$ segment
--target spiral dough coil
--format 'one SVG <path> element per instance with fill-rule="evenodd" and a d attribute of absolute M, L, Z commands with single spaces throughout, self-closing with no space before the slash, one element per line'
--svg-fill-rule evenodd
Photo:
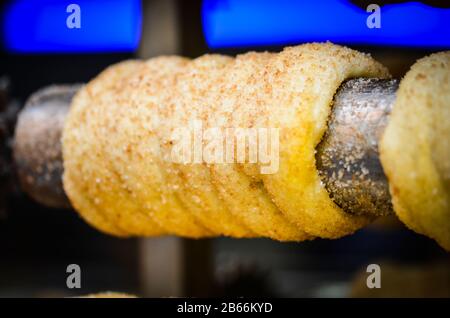
<path fill-rule="evenodd" d="M 85 220 L 100 230 L 119 236 L 152 236 L 170 234 L 196 238 L 222 235 L 236 237 L 266 237 L 283 241 L 300 241 L 315 238 L 336 238 L 352 233 L 369 222 L 371 217 L 348 215 L 334 204 L 320 180 L 315 163 L 315 148 L 325 132 L 334 94 L 343 81 L 349 78 L 364 77 L 389 78 L 388 70 L 367 55 L 338 45 L 313 43 L 286 48 L 280 53 L 247 53 L 233 58 L 217 55 L 206 55 L 193 60 L 176 57 L 160 57 L 144 61 L 127 61 L 111 66 L 81 89 L 74 98 L 63 130 L 64 188 L 72 204 Z M 233 163 L 213 164 L 205 162 L 177 163 L 167 159 L 172 149 L 174 132 L 181 127 L 186 127 L 196 120 L 201 121 L 203 128 L 276 128 L 279 132 L 279 166 L 275 173 L 261 173 L 262 163 Z"/>

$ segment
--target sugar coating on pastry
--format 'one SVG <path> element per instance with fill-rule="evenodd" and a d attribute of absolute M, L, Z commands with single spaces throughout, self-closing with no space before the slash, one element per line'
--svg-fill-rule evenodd
<path fill-rule="evenodd" d="M 354 77 L 389 77 L 387 70 L 368 55 L 337 45 L 313 43 L 287 48 L 280 53 L 247 53 L 233 58 L 215 55 L 206 55 L 191 61 L 177 57 L 161 57 L 142 62 L 126 62 L 111 67 L 88 84 L 75 98 L 63 132 L 64 182 L 65 190 L 74 206 L 87 221 L 102 230 L 111 234 L 148 236 L 166 234 L 194 237 L 225 235 L 236 237 L 250 237 L 261 236 L 283 241 L 300 241 L 316 237 L 335 238 L 350 234 L 369 222 L 370 218 L 346 214 L 334 204 L 320 180 L 315 163 L 315 148 L 325 132 L 334 94 L 344 80 Z M 187 127 L 199 120 L 204 129 L 213 128 L 221 129 L 232 128 L 276 129 L 279 134 L 276 170 L 265 174 L 263 163 L 179 163 L 171 160 L 175 131 L 181 127 Z"/>
<path fill-rule="evenodd" d="M 63 145 L 64 170 L 63 181 L 64 188 L 73 206 L 83 218 L 87 222 L 103 232 L 119 236 L 128 236 L 128 231 L 121 229 L 111 220 L 109 215 L 105 213 L 108 209 L 108 206 L 104 206 L 100 189 L 95 186 L 99 173 L 102 174 L 98 169 L 108 171 L 97 166 L 101 160 L 101 151 L 99 151 L 96 138 L 89 133 L 86 112 L 90 105 L 90 95 L 84 86 L 75 96 L 72 101 L 70 112 L 65 121 L 62 137 Z M 111 78 L 121 75 L 121 71 L 135 66 L 135 63 L 126 61 L 106 69 L 103 73 L 111 73 Z M 92 80 L 90 85 L 95 86 Z"/>
<path fill-rule="evenodd" d="M 263 95 L 264 91 L 255 84 L 262 80 L 266 71 L 266 65 L 276 54 L 251 52 L 236 57 L 233 61 L 229 63 L 215 76 L 218 80 L 210 83 L 206 94 L 203 94 L 201 104 L 211 105 L 201 111 L 203 125 L 207 128 L 211 127 L 254 128 L 271 128 L 266 126 L 267 118 L 258 113 L 255 108 L 259 107 L 257 103 L 265 103 L 256 95 Z M 212 184 L 217 188 L 220 197 L 233 215 L 259 236 L 282 241 L 301 241 L 312 238 L 299 227 L 289 221 L 271 200 L 266 191 L 262 182 L 257 178 L 261 172 L 255 165 L 249 164 L 226 163 L 209 165 L 211 180 Z M 253 169 L 254 175 L 246 175 L 245 169 L 249 174 L 252 166 L 258 169 Z M 248 143 L 246 149 L 248 154 Z M 196 83 L 191 83 L 195 87 Z"/>
<path fill-rule="evenodd" d="M 114 167 L 112 162 L 113 157 L 105 152 L 105 148 L 114 143 L 109 137 L 115 136 L 119 138 L 120 134 L 114 134 L 119 116 L 114 116 L 114 108 L 118 106 L 117 97 L 124 84 L 141 66 L 142 62 L 136 61 L 125 61 L 108 68 L 77 93 L 72 103 L 70 111 L 65 123 L 63 133 L 63 144 L 64 172 L 63 181 L 65 190 L 73 206 L 88 223 L 105 232 L 121 236 L 138 235 L 159 235 L 163 233 L 162 229 L 149 217 L 141 213 L 141 206 L 137 205 L 123 182 L 123 178 Z"/>
<path fill-rule="evenodd" d="M 433 238 L 445 249 L 450 251 L 450 147 L 449 143 L 450 129 L 450 51 L 433 54 L 419 60 L 413 65 L 401 82 L 389 121 L 380 143 L 380 155 L 383 168 L 388 178 L 394 209 L 400 220 L 413 230 Z"/>
<path fill-rule="evenodd" d="M 173 166 L 174 170 L 183 178 L 178 180 L 179 195 L 185 199 L 186 204 L 198 203 L 198 209 L 192 209 L 205 225 L 221 235 L 227 235 L 235 237 L 244 237 L 261 236 L 281 240 L 303 240 L 306 236 L 303 232 L 286 220 L 264 193 L 257 193 L 255 188 L 248 186 L 250 179 L 244 174 L 235 169 L 236 164 L 210 164 L 203 162 L 199 163 L 178 164 Z M 197 121 L 201 122 L 203 131 L 212 128 L 220 129 L 228 126 L 231 113 L 224 113 L 221 102 L 229 98 L 221 84 L 230 81 L 228 76 L 232 73 L 228 66 L 235 64 L 235 60 L 227 57 L 215 55 L 206 55 L 192 61 L 177 81 L 171 102 L 182 110 L 175 116 L 169 116 L 164 126 L 168 129 L 175 129 L 181 127 L 189 127 Z M 225 168 L 225 173 L 232 172 L 230 178 L 221 174 L 221 168 Z M 164 142 L 164 138 L 171 138 L 171 133 L 162 136 L 163 144 L 167 144 L 171 141 Z M 235 85 L 241 85 L 237 78 L 233 78 L 231 82 Z M 203 149 L 207 148 L 207 141 L 203 140 Z M 248 127 L 248 122 L 240 126 Z M 269 204 L 270 208 L 266 208 L 265 203 Z"/>
<path fill-rule="evenodd" d="M 208 164 L 203 163 L 178 163 L 170 165 L 174 172 L 172 176 L 175 182 L 177 195 L 202 224 L 209 229 L 216 235 L 232 236 L 237 238 L 258 236 L 244 221 L 240 215 L 233 214 L 228 205 L 221 199 L 220 194 L 216 186 L 212 181 L 212 176 Z M 216 89 L 216 83 L 224 80 L 222 72 L 228 64 L 233 62 L 233 58 L 220 55 L 205 55 L 192 61 L 179 76 L 177 83 L 173 88 L 173 103 L 182 109 L 175 120 L 170 115 L 165 126 L 174 129 L 181 127 L 187 127 L 196 121 L 202 121 L 204 128 L 208 128 L 208 119 L 213 117 L 214 109 L 212 105 L 216 102 L 207 99 L 211 96 L 217 96 Z M 165 136 L 170 139 L 171 133 Z M 167 140 L 166 144 L 171 141 Z"/>
<path fill-rule="evenodd" d="M 313 43 L 287 48 L 273 58 L 267 66 L 267 72 L 262 81 L 255 82 L 266 93 L 261 96 L 261 103 L 268 107 L 251 107 L 267 119 L 269 126 L 280 127 L 280 152 L 279 169 L 277 173 L 262 176 L 265 188 L 273 201 L 287 218 L 308 234 L 324 238 L 337 238 L 352 233 L 369 222 L 369 218 L 362 216 L 354 216 L 346 213 L 333 202 L 321 181 L 316 167 L 315 156 L 315 149 L 327 128 L 327 120 L 330 114 L 333 97 L 338 88 L 344 80 L 356 77 L 372 77 L 385 78 L 389 76 L 387 69 L 367 55 L 347 48 L 329 43 L 323 44 Z"/>

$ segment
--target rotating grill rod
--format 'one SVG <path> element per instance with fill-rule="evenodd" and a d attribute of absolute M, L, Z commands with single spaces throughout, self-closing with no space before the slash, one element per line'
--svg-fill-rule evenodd
<path fill-rule="evenodd" d="M 316 161 L 321 179 L 334 202 L 349 214 L 377 216 L 393 213 L 388 187 L 388 183 L 379 160 L 378 143 L 386 125 L 398 86 L 398 80 L 389 80 L 358 78 L 349 80 L 342 84 L 335 96 L 327 130 L 321 142 L 316 149 Z M 65 118 L 69 110 L 72 98 L 82 85 L 55 85 L 37 91 L 29 98 L 19 115 L 15 132 L 13 151 L 16 169 L 22 189 L 38 202 L 50 207 L 67 208 L 70 204 L 62 186 L 63 164 L 61 150 L 61 134 Z"/>

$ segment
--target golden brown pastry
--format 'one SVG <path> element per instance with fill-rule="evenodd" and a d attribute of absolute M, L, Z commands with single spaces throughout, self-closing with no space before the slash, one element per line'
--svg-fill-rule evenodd
<path fill-rule="evenodd" d="M 382 165 L 388 178 L 394 209 L 401 221 L 416 232 L 424 234 L 434 239 L 445 249 L 450 251 L 450 147 L 449 143 L 450 129 L 450 51 L 430 55 L 416 62 L 401 82 L 389 122 L 382 139 L 380 148 Z"/>
<path fill-rule="evenodd" d="M 189 210 L 202 224 L 216 235 L 223 235 L 235 237 L 253 237 L 257 236 L 239 215 L 235 215 L 221 198 L 218 190 L 212 181 L 211 173 L 208 166 L 203 163 L 174 163 L 169 166 L 174 172 L 171 176 L 178 196 Z M 183 110 L 178 112 L 175 121 L 173 115 L 163 116 L 168 119 L 164 125 L 167 128 L 175 129 L 179 127 L 187 126 L 195 120 L 202 118 L 203 125 L 207 126 L 208 118 L 212 117 L 213 109 L 209 106 L 210 102 L 206 98 L 215 94 L 216 84 L 223 80 L 222 76 L 224 69 L 228 64 L 233 63 L 233 58 L 219 55 L 205 55 L 190 62 L 180 74 L 176 84 L 171 89 L 169 105 L 175 104 Z M 163 147 L 168 154 L 171 149 L 163 146 L 169 145 L 172 133 L 161 135 Z"/>
<path fill-rule="evenodd" d="M 316 237 L 335 238 L 350 234 L 371 220 L 365 217 L 348 215 L 333 203 L 321 182 L 315 164 L 315 149 L 326 129 L 333 95 L 344 80 L 353 77 L 389 77 L 387 70 L 368 55 L 330 43 L 320 44 L 315 43 L 286 48 L 279 54 L 261 53 L 249 53 L 232 58 L 215 55 L 207 55 L 191 61 L 177 57 L 160 57 L 143 62 L 131 61 L 112 66 L 84 87 L 75 98 L 63 132 L 64 188 L 73 205 L 90 224 L 110 234 L 149 236 L 167 234 L 195 237 L 224 235 L 236 237 L 265 237 L 285 241 L 300 241 Z M 173 161 L 174 146 L 178 144 L 177 134 L 180 128 L 191 128 L 200 122 L 202 129 L 218 135 L 230 130 L 255 128 L 258 132 L 270 130 L 270 141 L 268 145 L 276 154 L 270 162 L 237 161 L 220 163 L 202 157 L 186 162 Z M 206 137 L 200 141 L 202 150 L 211 147 Z M 231 152 L 237 156 L 238 147 L 234 144 Z"/>
<path fill-rule="evenodd" d="M 350 49 L 328 43 L 324 44 L 307 44 L 288 48 L 261 61 L 258 53 L 250 53 L 236 58 L 234 63 L 228 67 L 219 88 L 220 94 L 210 99 L 216 101 L 212 114 L 217 121 L 224 117 L 230 127 L 270 127 L 279 128 L 279 168 L 276 173 L 260 174 L 262 165 L 258 165 L 259 176 L 252 175 L 255 180 L 251 192 L 264 193 L 266 198 L 260 201 L 250 200 L 239 210 L 249 219 L 253 219 L 262 208 L 271 209 L 271 204 L 293 225 L 297 227 L 297 233 L 284 229 L 280 232 L 285 236 L 271 237 L 284 240 L 300 240 L 313 237 L 334 238 L 349 234 L 366 224 L 369 218 L 348 215 L 333 203 L 319 178 L 315 164 L 315 149 L 327 127 L 326 123 L 334 94 L 342 82 L 349 77 L 373 76 L 380 77 L 388 76 L 387 70 L 368 56 Z M 229 171 L 219 174 L 212 180 L 223 183 L 224 192 L 237 200 L 236 193 L 241 193 L 243 201 L 249 196 L 244 183 L 235 183 L 236 174 Z M 272 212 L 270 220 L 264 224 L 265 216 L 260 219 L 259 226 L 265 225 L 270 227 L 276 214 Z M 225 168 L 221 166 L 211 166 L 216 173 Z M 239 208 L 238 201 L 233 205 Z"/>
<path fill-rule="evenodd" d="M 63 153 L 69 151 L 72 155 L 66 157 L 65 167 L 64 186 L 71 189 L 70 192 L 73 197 L 71 201 L 74 207 L 79 211 L 85 211 L 81 215 L 88 222 L 105 232 L 119 236 L 140 235 L 158 235 L 164 233 L 160 227 L 151 218 L 141 213 L 142 207 L 136 204 L 134 199 L 123 182 L 123 175 L 114 169 L 113 164 L 114 158 L 105 152 L 104 148 L 110 144 L 109 137 L 109 130 L 117 128 L 117 119 L 113 123 L 108 116 L 111 109 L 108 105 L 118 105 L 117 96 L 125 82 L 129 82 L 128 78 L 141 66 L 142 62 L 132 61 L 125 61 L 107 69 L 78 93 L 73 101 L 69 116 L 65 124 L 65 129 L 70 126 L 71 134 L 63 136 Z M 116 138 L 120 138 L 120 134 L 116 134 Z"/>

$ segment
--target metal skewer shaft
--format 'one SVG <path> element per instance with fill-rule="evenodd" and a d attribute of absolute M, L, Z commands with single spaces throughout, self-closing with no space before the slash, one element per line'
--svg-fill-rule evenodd
<path fill-rule="evenodd" d="M 368 79 L 360 78 L 347 81 L 340 88 L 335 96 L 331 115 L 328 124 L 328 128 L 321 142 L 318 146 L 316 156 L 318 170 L 327 190 L 334 202 L 348 213 L 359 215 L 384 215 L 392 213 L 392 207 L 388 184 L 379 159 L 378 143 L 387 124 L 398 87 L 399 80 Z"/>
<path fill-rule="evenodd" d="M 62 183 L 63 165 L 62 159 L 61 136 L 64 120 L 69 110 L 72 98 L 81 85 L 55 85 L 37 91 L 27 101 L 25 106 L 19 114 L 15 131 L 13 150 L 14 160 L 21 188 L 36 201 L 46 206 L 58 208 L 69 208 L 70 204 L 64 192 Z"/>

